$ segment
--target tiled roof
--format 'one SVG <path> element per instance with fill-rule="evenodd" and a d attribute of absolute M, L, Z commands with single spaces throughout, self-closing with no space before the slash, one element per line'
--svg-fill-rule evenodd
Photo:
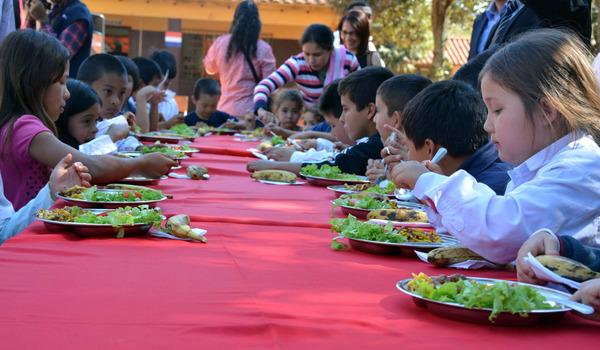
<path fill-rule="evenodd" d="M 333 5 L 331 0 L 253 0 L 257 3 L 270 3 L 279 4 L 302 5 L 320 5 L 329 6 Z M 234 2 L 238 2 L 241 0 L 230 0 L 230 1 Z"/>
<path fill-rule="evenodd" d="M 451 37 L 447 39 L 446 48 L 446 59 L 454 66 L 461 66 L 467 63 L 470 47 L 470 38 L 463 38 Z M 416 63 L 417 66 L 427 66 L 433 64 L 433 50 L 431 50 L 426 53 L 425 57 L 417 62 Z"/>

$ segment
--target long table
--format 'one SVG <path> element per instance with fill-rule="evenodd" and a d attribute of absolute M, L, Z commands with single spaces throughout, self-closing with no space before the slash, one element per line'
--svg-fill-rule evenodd
<path fill-rule="evenodd" d="M 379 256 L 352 250 L 340 252 L 331 249 L 330 219 L 332 192 L 324 188 L 309 186 L 275 186 L 252 181 L 244 166 L 254 158 L 242 156 L 245 149 L 256 144 L 236 143 L 231 136 L 210 136 L 195 141 L 193 145 L 213 151 L 197 153 L 183 164 L 199 164 L 209 167 L 211 179 L 207 181 L 168 178 L 157 187 L 175 197 L 160 204 L 165 215 L 186 214 L 192 218 L 192 227 L 206 228 L 208 243 L 204 244 L 148 236 L 125 238 L 81 238 L 72 233 L 48 233 L 38 221 L 0 247 L 0 349 L 369 349 L 401 348 L 414 349 L 543 348 L 562 349 L 575 345 L 579 348 L 597 346 L 599 325 L 567 313 L 559 322 L 520 328 L 466 323 L 435 316 L 395 289 L 396 282 L 421 271 L 431 275 L 458 271 L 437 268 L 408 256 Z M 514 272 L 495 270 L 462 271 L 469 276 L 515 279 Z"/>

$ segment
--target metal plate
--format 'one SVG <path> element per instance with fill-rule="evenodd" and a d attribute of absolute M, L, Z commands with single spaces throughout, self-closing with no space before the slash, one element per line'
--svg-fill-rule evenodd
<path fill-rule="evenodd" d="M 121 207 L 130 206 L 148 205 L 149 208 L 153 208 L 156 207 L 157 203 L 168 198 L 164 196 L 160 199 L 156 200 L 142 201 L 133 201 L 111 202 L 91 201 L 82 199 L 78 199 L 66 197 L 59 194 L 57 196 L 65 201 L 65 204 L 69 206 L 78 206 L 82 208 L 97 208 L 116 209 Z M 99 189 L 96 191 L 103 192 L 119 192 L 132 191 L 130 190 L 103 189 Z"/>
<path fill-rule="evenodd" d="M 378 255 L 407 255 L 416 257 L 414 250 L 416 249 L 420 251 L 427 252 L 433 249 L 445 246 L 456 245 L 460 243 L 452 236 L 441 234 L 438 235 L 444 240 L 440 243 L 412 242 L 399 243 L 381 242 L 346 237 L 351 247 L 356 250 Z M 432 231 L 429 229 L 423 229 L 428 231 Z"/>
<path fill-rule="evenodd" d="M 109 224 L 89 224 L 69 222 L 63 222 L 50 220 L 39 218 L 34 215 L 34 219 L 38 220 L 43 222 L 46 229 L 51 232 L 59 232 L 72 231 L 76 234 L 82 237 L 116 237 L 121 228 L 113 226 Z M 145 235 L 153 225 L 153 223 L 141 223 L 130 226 L 123 226 L 124 237 L 137 236 Z M 104 213 L 112 209 L 85 209 L 96 215 Z M 165 220 L 166 216 L 163 216 L 163 220 Z"/>
<path fill-rule="evenodd" d="M 546 310 L 531 310 L 525 318 L 517 314 L 512 314 L 509 312 L 500 312 L 493 323 L 488 319 L 492 310 L 485 308 L 475 308 L 469 309 L 459 304 L 447 302 L 442 302 L 426 299 L 415 293 L 408 290 L 406 284 L 414 279 L 410 278 L 398 282 L 396 285 L 399 290 L 411 296 L 417 306 L 424 307 L 431 311 L 434 315 L 460 321 L 483 324 L 501 326 L 531 326 L 543 322 L 553 322 L 563 317 L 565 312 L 572 309 L 562 306 L 558 309 Z M 540 286 L 517 282 L 486 278 L 467 278 L 470 280 L 474 280 L 479 283 L 492 284 L 504 281 L 515 284 L 525 285 L 568 298 L 569 294 L 552 289 Z M 555 305 L 552 301 L 551 304 Z"/>
<path fill-rule="evenodd" d="M 168 176 L 162 176 L 159 178 L 154 179 L 141 176 L 131 176 L 133 177 L 129 177 L 116 181 L 119 183 L 129 184 L 142 185 L 158 185 L 160 181 L 168 178 Z"/>
<path fill-rule="evenodd" d="M 356 184 L 369 183 L 368 179 L 364 176 L 357 176 L 358 180 L 351 180 L 333 179 L 313 176 L 307 175 L 300 173 L 300 175 L 304 177 L 310 184 L 316 186 L 325 187 L 335 185 L 342 185 L 346 183 L 349 184 Z"/>
<path fill-rule="evenodd" d="M 175 144 L 183 140 L 184 139 L 180 137 L 168 136 L 164 136 L 149 134 L 139 134 L 137 136 L 140 141 L 153 142 L 159 141 L 162 142 Z"/>

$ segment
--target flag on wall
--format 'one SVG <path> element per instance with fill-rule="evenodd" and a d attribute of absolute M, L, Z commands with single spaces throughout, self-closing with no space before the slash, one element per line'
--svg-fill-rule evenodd
<path fill-rule="evenodd" d="M 168 31 L 166 32 L 165 33 L 165 46 L 168 47 L 181 47 L 182 43 L 182 33 L 180 32 L 174 32 Z"/>

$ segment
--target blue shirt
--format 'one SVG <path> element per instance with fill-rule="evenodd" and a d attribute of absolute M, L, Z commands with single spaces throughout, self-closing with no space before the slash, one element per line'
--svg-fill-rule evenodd
<path fill-rule="evenodd" d="M 487 40 L 492 29 L 499 21 L 503 13 L 505 12 L 506 6 L 503 6 L 500 11 L 497 11 L 494 0 L 492 2 L 485 12 L 487 18 L 487 22 L 486 26 L 483 30 L 478 42 L 477 53 L 479 53 L 483 51 Z"/>
<path fill-rule="evenodd" d="M 234 121 L 238 121 L 238 119 L 224 112 L 220 111 L 216 111 L 210 116 L 208 120 L 203 119 L 198 116 L 195 111 L 188 114 L 185 118 L 185 123 L 189 126 L 195 126 L 199 122 L 203 122 L 212 127 L 220 127 L 221 125 L 229 120 Z"/>
<path fill-rule="evenodd" d="M 322 122 L 310 128 L 310 131 L 327 132 L 331 132 L 331 126 L 325 121 Z"/>
<path fill-rule="evenodd" d="M 459 168 L 465 171 L 475 178 L 477 182 L 484 183 L 499 195 L 503 195 L 510 179 L 508 173 L 513 167 L 513 166 L 500 160 L 497 150 L 491 142 L 488 142 L 469 157 Z"/>

